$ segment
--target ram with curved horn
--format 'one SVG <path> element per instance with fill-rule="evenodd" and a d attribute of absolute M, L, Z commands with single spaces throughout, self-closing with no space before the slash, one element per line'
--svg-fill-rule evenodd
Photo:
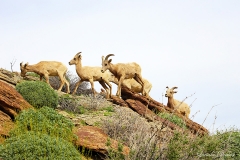
<path fill-rule="evenodd" d="M 176 89 L 179 87 L 175 87 L 169 88 L 167 85 L 166 89 L 167 88 L 165 96 L 166 97 L 168 98 L 167 106 L 170 108 L 174 109 L 175 110 L 179 113 L 188 118 L 190 113 L 190 107 L 187 105 L 189 104 L 187 104 L 182 101 L 182 102 L 177 100 L 173 98 L 173 94 L 178 92 L 174 89 Z"/>
<path fill-rule="evenodd" d="M 108 80 L 109 74 L 112 74 L 109 72 L 102 73 L 101 71 L 101 67 L 100 67 L 82 66 L 82 62 L 81 61 L 82 59 L 81 52 L 78 52 L 74 57 L 71 61 L 70 59 L 69 65 L 75 65 L 77 74 L 80 78 L 79 82 L 77 82 L 77 83 L 72 94 L 76 94 L 75 93 L 78 87 L 83 81 L 87 81 L 90 82 L 93 94 L 96 95 L 94 87 L 94 81 L 98 81 L 106 91 L 107 93 L 106 99 L 107 98 L 108 100 L 109 96 L 111 99 L 112 91 L 112 86 Z M 107 83 L 108 87 L 106 85 Z"/>
<path fill-rule="evenodd" d="M 147 95 L 145 92 L 144 83 L 141 73 L 141 69 L 140 65 L 134 62 L 130 63 L 119 63 L 115 64 L 111 63 L 113 59 L 109 59 L 110 56 L 114 56 L 114 54 L 108 54 L 106 57 L 102 56 L 102 67 L 101 71 L 104 73 L 107 70 L 109 70 L 118 80 L 117 96 L 120 97 L 121 97 L 121 87 L 124 79 L 129 79 L 133 78 L 141 85 L 142 89 L 141 91 L 142 95 L 148 96 Z"/>

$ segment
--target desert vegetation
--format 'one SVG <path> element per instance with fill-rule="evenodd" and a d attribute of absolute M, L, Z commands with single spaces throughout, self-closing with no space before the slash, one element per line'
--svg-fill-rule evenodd
<path fill-rule="evenodd" d="M 83 87 L 79 87 L 75 95 L 60 93 L 54 90 L 46 83 L 39 81 L 24 81 L 17 84 L 16 89 L 35 109 L 24 110 L 14 118 L 14 128 L 10 131 L 9 136 L 0 136 L 0 159 L 94 159 L 94 152 L 87 148 L 75 146 L 78 138 L 75 134 L 74 130 L 76 127 L 90 125 L 100 128 L 108 135 L 109 139 L 106 143 L 108 153 L 100 157 L 102 159 L 109 159 L 120 160 L 124 159 L 137 160 L 151 160 L 168 159 L 172 160 L 185 159 L 240 159 L 240 132 L 238 128 L 228 128 L 224 130 L 216 130 L 212 133 L 200 136 L 189 133 L 184 119 L 172 113 L 164 112 L 157 112 L 157 116 L 169 121 L 181 128 L 183 130 L 173 130 L 156 120 L 150 121 L 141 115 L 129 108 L 114 104 L 106 99 L 103 95 L 99 94 L 93 95 L 91 91 L 87 93 L 81 90 L 89 90 L 88 85 L 83 83 Z M 70 90 L 74 88 L 74 83 L 79 82 L 71 74 L 67 74 L 67 78 L 70 83 Z M 110 138 L 118 141 L 117 150 L 112 147 Z M 129 147 L 130 151 L 128 155 L 123 155 L 123 146 Z M 57 86 L 51 85 L 58 89 L 60 81 L 51 80 Z"/>
<path fill-rule="evenodd" d="M 58 97 L 56 92 L 48 86 L 49 85 L 45 83 L 40 81 L 26 81 L 16 85 L 16 89 L 24 98 L 26 100 L 33 106 L 37 108 L 39 108 L 43 106 L 49 106 L 55 108 L 57 107 L 58 103 Z M 30 93 L 32 94 L 29 94 Z"/>

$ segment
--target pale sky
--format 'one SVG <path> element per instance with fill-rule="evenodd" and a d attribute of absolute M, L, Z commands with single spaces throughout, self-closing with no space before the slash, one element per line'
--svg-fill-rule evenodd
<path fill-rule="evenodd" d="M 43 60 L 53 60 L 63 62 L 73 74 L 76 74 L 74 65 L 69 67 L 68 63 L 77 52 L 81 51 L 83 59 L 81 64 L 91 66 L 101 66 L 101 56 L 109 54 L 116 54 L 112 59 L 113 63 L 137 62 L 142 68 L 142 75 L 152 83 L 153 87 L 150 93 L 151 97 L 160 102 L 167 103 L 167 99 L 161 95 L 165 93 L 165 87 L 178 86 L 178 93 L 174 95 L 177 100 L 182 100 L 187 96 L 195 94 L 184 101 L 190 105 L 193 101 L 190 117 L 195 115 L 193 120 L 203 125 L 211 131 L 217 128 L 223 129 L 235 126 L 240 129 L 240 76 L 239 72 L 240 40 L 240 0 L 234 0 L 149 0 L 67 0 L 63 1 L 55 0 L 0 0 L 0 68 L 11 70 L 10 63 L 16 60 L 13 71 L 20 71 L 19 63 L 23 61 L 33 64 Z M 96 90 L 100 90 L 100 85 L 95 81 Z M 116 84 L 112 92 L 116 95 Z M 208 115 L 213 105 L 214 107 Z"/>

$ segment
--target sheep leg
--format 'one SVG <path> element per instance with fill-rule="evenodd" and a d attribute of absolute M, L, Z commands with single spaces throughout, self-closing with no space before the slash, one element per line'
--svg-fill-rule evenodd
<path fill-rule="evenodd" d="M 63 75 L 64 81 L 66 84 L 67 89 L 67 93 L 70 93 L 70 85 L 67 79 L 66 78 L 66 71 Z"/>
<path fill-rule="evenodd" d="M 64 84 L 66 83 L 67 91 L 67 93 L 71 92 L 69 90 L 69 83 L 66 79 L 65 76 L 66 74 L 65 73 L 61 75 L 61 74 L 58 73 L 59 76 L 61 81 L 61 84 L 58 90 L 59 91 L 61 91 Z"/>
<path fill-rule="evenodd" d="M 117 95 L 120 99 L 121 95 L 121 87 L 122 83 L 125 78 L 124 76 L 121 76 L 119 80 L 117 92 L 116 96 Z"/>
<path fill-rule="evenodd" d="M 58 91 L 61 91 L 63 86 L 65 82 L 65 77 L 64 79 L 62 74 L 61 76 L 58 72 L 58 75 L 60 79 L 61 83 L 59 88 Z"/>
<path fill-rule="evenodd" d="M 49 81 L 49 77 L 46 73 L 44 76 L 46 81 L 46 83 L 50 84 Z"/>
<path fill-rule="evenodd" d="M 150 86 L 146 86 L 146 84 L 144 84 L 145 86 L 145 92 L 147 97 L 151 97 L 149 95 L 150 90 L 151 92 L 151 87 Z"/>
<path fill-rule="evenodd" d="M 49 80 L 49 75 L 48 74 L 44 74 L 45 79 L 47 84 L 52 88 L 54 88 L 50 85 Z"/>
<path fill-rule="evenodd" d="M 65 79 L 65 81 L 67 88 L 67 93 L 69 94 L 70 93 L 70 89 L 69 86 L 70 86 L 69 82 Z"/>
<path fill-rule="evenodd" d="M 69 82 L 63 77 L 59 79 L 61 79 L 61 85 L 58 90 L 59 91 L 61 91 L 63 86 L 65 85 L 63 84 L 66 84 L 67 92 L 68 94 L 70 91 L 69 86 Z"/>
<path fill-rule="evenodd" d="M 94 95 L 95 98 L 96 94 L 94 87 L 94 83 L 93 79 L 89 79 L 89 81 L 91 85 L 92 91 Z"/>
<path fill-rule="evenodd" d="M 99 81 L 99 82 L 105 90 L 106 92 L 106 99 L 109 99 L 109 93 L 108 88 L 104 82 L 105 81 Z"/>
<path fill-rule="evenodd" d="M 40 77 L 40 81 L 42 81 L 43 76 L 41 74 Z"/>
<path fill-rule="evenodd" d="M 112 86 L 110 82 L 105 80 L 104 81 L 108 86 L 110 91 L 109 96 L 111 99 L 112 97 Z"/>
<path fill-rule="evenodd" d="M 134 78 L 141 86 L 142 84 L 142 95 L 146 96 L 145 87 L 143 80 L 141 75 L 137 74 L 136 74 Z"/>
<path fill-rule="evenodd" d="M 76 83 L 76 85 L 72 94 L 74 95 L 78 87 L 78 86 L 84 81 L 80 80 Z"/>

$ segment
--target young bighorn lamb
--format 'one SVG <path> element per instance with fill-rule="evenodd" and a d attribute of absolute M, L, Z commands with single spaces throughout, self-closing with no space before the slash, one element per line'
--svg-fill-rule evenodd
<path fill-rule="evenodd" d="M 108 60 L 108 59 L 110 56 L 114 56 L 114 54 L 108 54 L 105 59 L 103 55 L 102 58 L 102 67 L 101 71 L 104 73 L 107 69 L 108 70 L 117 78 L 119 83 L 118 84 L 117 94 L 115 94 L 119 97 L 121 97 L 121 87 L 124 79 L 129 79 L 134 78 L 142 87 L 142 91 L 141 89 L 142 95 L 146 95 L 145 91 L 145 87 L 144 82 L 142 78 L 141 71 L 141 67 L 136 63 L 135 62 L 131 63 L 121 63 L 113 64 L 111 63 L 112 59 Z"/>
<path fill-rule="evenodd" d="M 142 91 L 142 87 L 135 79 L 131 78 L 132 79 L 124 79 L 122 83 L 122 86 L 126 87 L 133 91 L 137 93 L 141 93 Z M 149 97 L 149 93 L 152 87 L 152 85 L 148 80 L 143 78 L 144 83 L 145 87 L 145 91 L 143 92 L 145 92 L 147 97 Z M 111 82 L 115 83 L 117 86 L 118 84 L 119 83 L 117 78 L 113 75 L 110 75 L 109 80 Z"/>
<path fill-rule="evenodd" d="M 24 77 L 25 77 L 27 72 L 34 72 L 40 76 L 40 80 L 42 80 L 43 76 L 45 77 L 47 83 L 50 85 L 49 80 L 49 76 L 59 76 L 61 83 L 60 87 L 59 87 L 58 91 L 61 91 L 64 84 L 65 83 L 66 83 L 67 91 L 67 93 L 70 93 L 69 86 L 69 82 L 66 80 L 65 75 L 66 77 L 67 68 L 63 63 L 55 61 L 40 61 L 39 63 L 32 65 L 30 65 L 27 63 L 23 65 L 23 63 L 20 63 L 21 76 Z"/>
<path fill-rule="evenodd" d="M 112 86 L 108 80 L 109 79 L 104 77 L 109 77 L 108 75 L 106 76 L 106 74 L 110 74 L 108 73 L 102 73 L 101 71 L 101 67 L 96 67 L 84 66 L 83 68 L 82 64 L 81 60 L 82 60 L 81 52 L 78 52 L 74 57 L 69 63 L 69 65 L 75 65 L 77 74 L 80 78 L 79 83 L 78 81 L 73 92 L 74 95 L 78 87 L 83 81 L 87 81 L 90 82 L 93 94 L 96 95 L 96 93 L 94 87 L 94 81 L 98 81 L 106 91 L 107 93 L 107 100 L 110 96 L 111 99 L 112 91 Z M 108 88 L 109 87 L 110 92 L 109 94 Z M 106 85 L 107 83 L 108 87 Z"/>
<path fill-rule="evenodd" d="M 166 92 L 165 97 L 168 97 L 168 101 L 167 106 L 173 109 L 176 109 L 177 112 L 188 118 L 190 113 L 190 107 L 188 106 L 189 105 L 183 102 L 181 102 L 173 98 L 173 94 L 178 92 L 173 90 L 179 88 L 177 87 L 173 87 L 170 89 L 167 85 L 166 89 L 167 88 Z"/>

